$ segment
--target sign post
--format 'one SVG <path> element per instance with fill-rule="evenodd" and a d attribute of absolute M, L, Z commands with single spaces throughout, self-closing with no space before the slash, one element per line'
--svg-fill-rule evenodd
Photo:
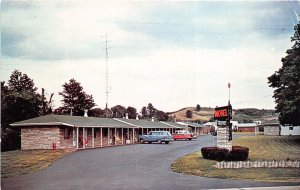
<path fill-rule="evenodd" d="M 232 123 L 231 125 L 230 120 L 232 117 L 232 108 L 230 104 L 230 102 L 228 106 L 218 107 L 215 108 L 214 117 L 215 121 L 216 120 L 218 128 L 217 131 L 217 147 L 221 148 L 225 148 L 229 150 L 232 150 L 232 141 L 231 143 L 232 137 Z"/>

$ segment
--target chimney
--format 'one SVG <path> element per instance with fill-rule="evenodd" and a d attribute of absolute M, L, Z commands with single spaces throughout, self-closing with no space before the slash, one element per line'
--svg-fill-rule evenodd
<path fill-rule="evenodd" d="M 128 117 L 128 113 L 126 113 L 126 119 L 130 119 Z"/>
<path fill-rule="evenodd" d="M 152 117 L 151 121 L 154 122 L 154 117 Z"/>
<path fill-rule="evenodd" d="M 136 114 L 136 120 L 139 120 L 139 116 L 140 115 Z"/>
<path fill-rule="evenodd" d="M 88 110 L 84 110 L 84 117 L 88 117 Z"/>

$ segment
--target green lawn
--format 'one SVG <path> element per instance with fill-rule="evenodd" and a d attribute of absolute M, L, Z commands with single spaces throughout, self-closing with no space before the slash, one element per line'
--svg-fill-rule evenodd
<path fill-rule="evenodd" d="M 190 154 L 176 160 L 172 165 L 173 171 L 186 174 L 193 175 L 208 177 L 225 178 L 242 179 L 246 179 L 258 181 L 291 182 L 300 182 L 300 170 L 296 168 L 264 168 L 242 169 L 218 169 L 214 167 L 217 161 L 214 161 L 203 159 L 200 151 Z M 300 136 L 282 136 L 278 137 L 260 136 L 252 136 L 248 137 L 242 137 L 234 140 L 232 144 L 242 146 L 246 146 L 250 148 L 250 152 L 249 159 L 253 161 L 254 160 L 285 160 L 289 159 L 294 160 L 300 160 Z"/>
<path fill-rule="evenodd" d="M 56 160 L 73 151 L 69 150 L 28 150 L 24 151 L 18 150 L 13 151 L 1 152 L 1 177 L 4 178 L 14 176 L 24 175 L 30 173 L 35 172 L 39 170 L 47 167 Z"/>

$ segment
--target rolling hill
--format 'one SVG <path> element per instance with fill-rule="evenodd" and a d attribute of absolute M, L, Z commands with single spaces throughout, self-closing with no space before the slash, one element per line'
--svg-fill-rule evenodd
<path fill-rule="evenodd" d="M 203 123 L 207 122 L 211 119 L 213 119 L 214 108 L 212 108 L 202 107 L 200 111 L 196 111 L 194 107 L 186 107 L 176 111 L 166 113 L 172 118 L 176 118 L 177 121 L 182 121 L 199 122 Z M 275 114 L 275 110 L 270 110 L 251 108 L 247 108 L 243 109 L 234 109 L 233 112 L 233 120 L 237 121 L 240 123 L 250 122 L 255 121 L 264 121 L 273 120 L 278 118 L 278 114 Z M 188 110 L 192 111 L 192 118 L 187 118 L 186 115 L 186 111 Z"/>

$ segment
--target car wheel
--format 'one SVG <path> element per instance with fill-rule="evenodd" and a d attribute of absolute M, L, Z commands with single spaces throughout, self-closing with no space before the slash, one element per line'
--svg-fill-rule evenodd
<path fill-rule="evenodd" d="M 165 144 L 169 144 L 169 141 L 165 141 Z"/>
<path fill-rule="evenodd" d="M 145 143 L 144 139 L 140 139 L 140 143 L 144 144 Z"/>
<path fill-rule="evenodd" d="M 156 141 L 160 144 L 163 142 L 160 140 Z"/>
<path fill-rule="evenodd" d="M 148 142 L 148 144 L 152 144 L 152 142 Z"/>
<path fill-rule="evenodd" d="M 188 140 L 192 140 L 190 137 Z"/>

